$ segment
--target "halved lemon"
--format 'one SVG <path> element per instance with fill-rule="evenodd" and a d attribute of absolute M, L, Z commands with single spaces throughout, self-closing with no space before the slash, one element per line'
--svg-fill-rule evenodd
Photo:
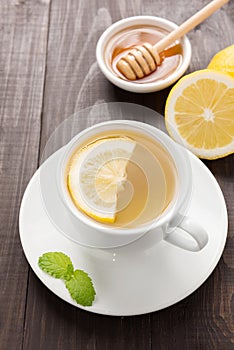
<path fill-rule="evenodd" d="M 126 180 L 126 167 L 136 145 L 135 141 L 126 137 L 110 137 L 97 140 L 91 143 L 74 154 L 71 161 L 68 173 L 68 188 L 71 196 L 76 206 L 89 216 L 101 222 L 112 223 L 115 221 L 117 208 L 118 192 L 124 189 L 123 185 Z"/>
<path fill-rule="evenodd" d="M 166 127 L 171 137 L 177 142 L 182 144 L 189 149 L 200 158 L 210 159 L 214 159 L 226 156 L 234 152 L 234 79 L 227 74 L 205 69 L 192 73 L 182 78 L 172 89 L 167 99 L 165 111 Z"/>
<path fill-rule="evenodd" d="M 209 69 L 213 69 L 215 70 L 224 72 L 230 74 L 234 79 L 234 45 L 231 45 L 220 51 L 213 57 L 209 64 L 207 68 Z"/>

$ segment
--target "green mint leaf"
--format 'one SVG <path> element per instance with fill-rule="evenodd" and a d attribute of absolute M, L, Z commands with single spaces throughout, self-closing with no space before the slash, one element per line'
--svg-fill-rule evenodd
<path fill-rule="evenodd" d="M 43 271 L 56 278 L 63 279 L 70 294 L 73 299 L 79 304 L 85 306 L 91 306 L 96 294 L 91 278 L 89 277 L 87 273 L 81 270 L 74 270 L 72 262 L 68 256 L 61 252 L 48 252 L 39 257 L 38 264 Z"/>
<path fill-rule="evenodd" d="M 87 273 L 81 270 L 75 270 L 73 275 L 70 279 L 65 281 L 66 285 L 67 288 L 71 296 L 77 303 L 82 305 L 85 306 L 91 306 L 96 294 L 91 278 L 89 277 Z"/>
<path fill-rule="evenodd" d="M 38 262 L 39 266 L 43 271 L 56 278 L 64 279 L 65 280 L 69 280 L 72 276 L 74 272 L 74 269 L 71 261 L 69 257 L 63 253 L 59 252 L 49 252 L 44 254 L 40 257 Z"/>

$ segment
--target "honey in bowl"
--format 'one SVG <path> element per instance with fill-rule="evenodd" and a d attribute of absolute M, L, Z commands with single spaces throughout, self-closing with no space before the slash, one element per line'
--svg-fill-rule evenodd
<path fill-rule="evenodd" d="M 146 42 L 147 42 L 153 45 L 166 36 L 169 32 L 162 28 L 149 25 L 136 25 L 127 28 L 115 34 L 108 42 L 105 49 L 105 60 L 108 67 L 115 75 L 124 80 L 127 80 L 125 76 L 117 69 L 117 62 L 137 45 L 141 45 Z M 161 80 L 164 80 L 177 70 L 182 61 L 182 56 L 183 52 L 182 47 L 179 41 L 177 41 L 172 46 L 160 53 L 161 63 L 157 68 L 157 70 L 145 77 L 141 79 L 134 80 L 134 83 L 142 84 L 145 83 L 150 83 Z"/>

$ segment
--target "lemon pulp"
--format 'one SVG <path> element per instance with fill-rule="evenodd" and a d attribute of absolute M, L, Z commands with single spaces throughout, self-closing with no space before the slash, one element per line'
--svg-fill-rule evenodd
<path fill-rule="evenodd" d="M 202 70 L 190 74 L 181 79 L 173 88 L 168 97 L 165 110 L 166 126 L 169 133 L 176 141 L 184 145 L 201 158 L 214 159 L 222 157 L 234 152 L 234 80 L 226 74 L 209 70 Z"/>
<path fill-rule="evenodd" d="M 75 153 L 72 159 L 69 169 L 67 182 L 69 191 L 75 205 L 86 214 L 98 221 L 105 223 L 113 223 L 116 218 L 118 195 L 120 191 L 124 190 L 124 184 L 126 180 L 126 168 L 129 160 L 134 150 L 136 142 L 130 138 L 126 137 L 111 137 L 97 140 L 84 147 Z"/>

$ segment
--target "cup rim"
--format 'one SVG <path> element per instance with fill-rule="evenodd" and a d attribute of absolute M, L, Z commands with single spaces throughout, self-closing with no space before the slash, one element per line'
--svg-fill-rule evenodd
<path fill-rule="evenodd" d="M 114 34 L 120 30 L 124 29 L 131 25 L 138 24 L 149 24 L 160 25 L 163 29 L 170 30 L 176 29 L 178 25 L 171 21 L 161 17 L 153 16 L 132 16 L 118 21 L 114 23 L 105 30 L 102 34 L 98 41 L 96 48 L 96 58 L 99 66 L 101 70 L 108 80 L 117 86 L 125 90 L 139 93 L 159 91 L 171 85 L 181 77 L 184 73 L 190 64 L 192 51 L 191 46 L 189 39 L 185 36 L 180 39 L 183 49 L 182 61 L 178 68 L 168 77 L 162 80 L 157 81 L 149 83 L 144 83 L 140 84 L 129 81 L 126 81 L 116 76 L 107 66 L 104 60 L 103 53 L 107 42 Z"/>
<path fill-rule="evenodd" d="M 82 131 L 72 138 L 70 142 L 65 147 L 58 164 L 57 173 L 57 181 L 59 194 L 67 210 L 77 219 L 87 226 L 102 232 L 107 232 L 111 235 L 123 235 L 130 234 L 135 235 L 146 232 L 154 228 L 159 227 L 169 222 L 175 211 L 179 211 L 177 207 L 182 205 L 184 203 L 189 186 L 189 170 L 184 161 L 183 175 L 186 176 L 187 180 L 185 187 L 184 197 L 178 198 L 178 193 L 172 206 L 169 206 L 163 213 L 153 220 L 138 227 L 128 228 L 117 228 L 105 225 L 95 221 L 87 216 L 76 208 L 69 195 L 64 180 L 64 173 L 69 158 L 74 150 L 77 146 L 77 141 L 93 130 L 97 129 L 103 126 L 117 124 L 122 124 L 135 126 L 149 134 L 157 131 L 157 141 L 160 142 L 174 160 L 175 156 L 172 152 L 176 152 L 179 156 L 179 150 L 178 146 L 169 136 L 159 129 L 151 125 L 133 120 L 110 120 L 112 121 L 103 122 L 87 128 Z"/>

